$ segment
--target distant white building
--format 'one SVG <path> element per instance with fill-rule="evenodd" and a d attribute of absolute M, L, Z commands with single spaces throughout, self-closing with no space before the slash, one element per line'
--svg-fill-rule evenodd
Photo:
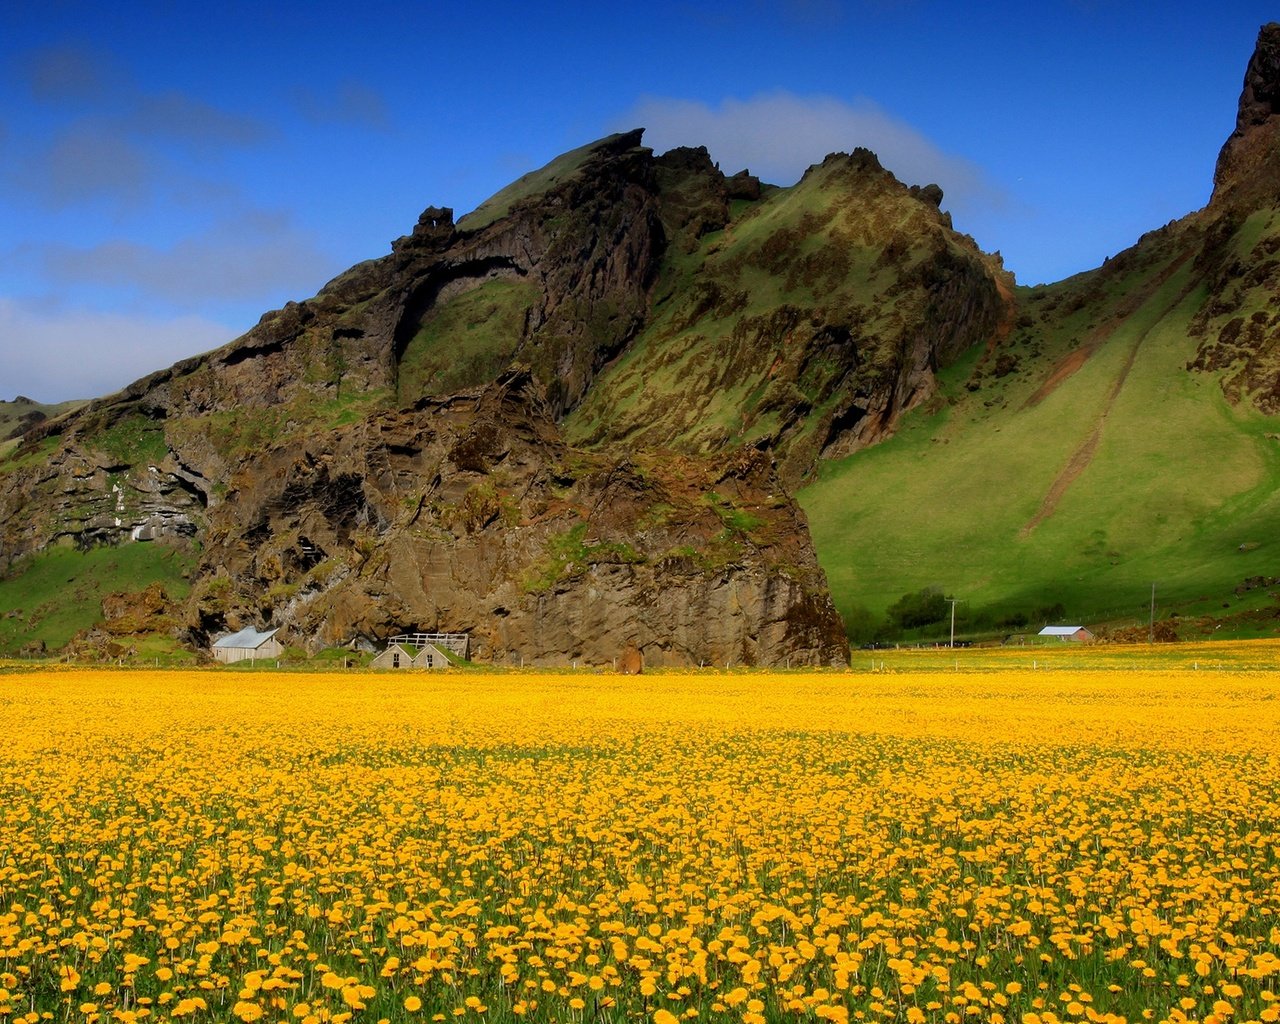
<path fill-rule="evenodd" d="M 245 660 L 276 658 L 283 652 L 283 645 L 275 638 L 278 628 L 262 633 L 251 627 L 247 627 L 235 633 L 215 641 L 212 646 L 212 652 L 215 659 L 222 663 L 229 664 Z"/>
<path fill-rule="evenodd" d="M 1037 635 L 1047 637 L 1053 637 L 1063 641 L 1090 642 L 1095 639 L 1094 634 L 1084 626 L 1071 625 L 1063 626 L 1045 626 Z"/>

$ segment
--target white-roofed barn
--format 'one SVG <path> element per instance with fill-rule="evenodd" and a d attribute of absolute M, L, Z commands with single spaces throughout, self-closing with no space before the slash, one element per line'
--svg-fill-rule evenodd
<path fill-rule="evenodd" d="M 261 632 L 252 627 L 247 627 L 235 633 L 221 638 L 213 643 L 212 652 L 215 659 L 227 665 L 244 660 L 252 660 L 278 658 L 283 650 L 283 645 L 276 639 L 277 629 Z"/>

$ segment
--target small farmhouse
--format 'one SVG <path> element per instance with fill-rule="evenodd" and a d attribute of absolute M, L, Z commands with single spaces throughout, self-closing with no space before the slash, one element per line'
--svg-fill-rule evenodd
<path fill-rule="evenodd" d="M 372 661 L 371 666 L 377 668 L 404 669 L 414 668 L 425 669 L 441 669 L 449 667 L 449 660 L 432 644 L 424 644 L 420 647 L 407 644 L 393 643 Z"/>
<path fill-rule="evenodd" d="M 1066 625 L 1062 626 L 1046 626 L 1039 632 L 1039 636 L 1056 638 L 1062 641 L 1085 642 L 1092 642 L 1095 638 L 1093 633 L 1085 627 L 1076 625 Z"/>
<path fill-rule="evenodd" d="M 262 633 L 251 627 L 247 627 L 235 633 L 215 641 L 211 648 L 214 658 L 220 662 L 230 664 L 245 660 L 269 659 L 279 657 L 283 650 L 283 645 L 275 638 L 278 628 Z"/>

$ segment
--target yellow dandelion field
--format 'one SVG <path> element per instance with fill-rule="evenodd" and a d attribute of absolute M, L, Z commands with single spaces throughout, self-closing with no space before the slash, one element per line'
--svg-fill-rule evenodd
<path fill-rule="evenodd" d="M 1022 1024 L 1123 1020 L 1280 1021 L 1280 673 L 1238 671 L 1034 671 L 1012 667 L 1001 671 L 653 676 L 65 671 L 0 674 L 0 1021 L 646 1021 L 869 1021 Z"/>

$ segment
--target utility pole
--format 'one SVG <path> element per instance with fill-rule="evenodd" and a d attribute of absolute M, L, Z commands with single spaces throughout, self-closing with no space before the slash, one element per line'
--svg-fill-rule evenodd
<path fill-rule="evenodd" d="M 1156 583 L 1152 582 L 1149 624 L 1149 645 L 1153 645 L 1154 641 L 1154 617 L 1155 595 Z"/>
<path fill-rule="evenodd" d="M 954 649 L 955 619 L 955 608 L 960 599 L 953 599 L 947 599 L 951 605 L 950 628 L 950 648 Z"/>

